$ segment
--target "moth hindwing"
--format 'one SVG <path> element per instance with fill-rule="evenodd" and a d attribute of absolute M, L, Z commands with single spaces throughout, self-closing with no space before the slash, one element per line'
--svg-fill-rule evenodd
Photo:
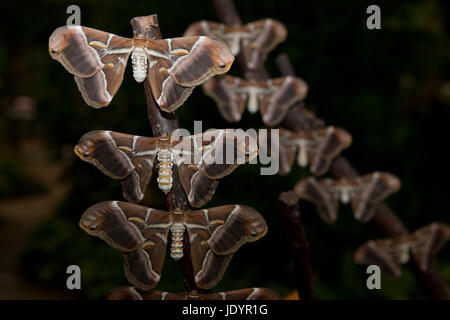
<path fill-rule="evenodd" d="M 173 181 L 172 172 L 177 169 L 184 190 L 192 206 L 197 207 L 203 206 L 213 195 L 218 183 L 218 179 L 230 174 L 240 165 L 254 159 L 258 154 L 257 142 L 252 136 L 241 131 L 227 129 L 208 131 L 202 134 L 190 136 L 167 136 L 152 138 L 101 130 L 89 132 L 81 137 L 73 151 L 83 160 L 93 164 L 108 176 L 122 181 L 123 194 L 126 199 L 133 202 L 138 202 L 142 200 L 147 186 L 150 181 L 154 166 L 158 176 L 157 180 L 159 188 L 166 193 L 170 192 Z"/>
<path fill-rule="evenodd" d="M 167 112 L 172 112 L 182 105 L 192 91 L 194 87 L 203 83 L 215 75 L 222 74 L 228 71 L 234 59 L 233 55 L 228 48 L 222 41 L 202 36 L 157 40 L 153 40 L 137 35 L 133 38 L 125 38 L 109 33 L 90 28 L 78 26 L 64 26 L 55 30 L 49 38 L 49 51 L 52 58 L 58 61 L 73 75 L 84 100 L 90 106 L 97 108 L 105 107 L 109 104 L 122 83 L 124 73 L 128 60 L 131 54 L 133 69 L 133 76 L 137 82 L 142 82 L 149 76 L 150 86 L 154 97 L 161 109 Z"/>
<path fill-rule="evenodd" d="M 255 210 L 249 207 L 237 205 L 230 205 L 195 211 L 183 211 L 177 210 L 169 212 L 153 209 L 127 202 L 113 201 L 105 201 L 97 204 L 87 209 L 80 219 L 80 225 L 83 230 L 92 235 L 100 237 L 113 247 L 122 251 L 125 259 L 124 268 L 127 279 L 135 286 L 143 290 L 148 290 L 154 288 L 160 279 L 162 267 L 164 262 L 168 236 L 170 231 L 172 240 L 170 245 L 171 257 L 177 260 L 184 255 L 183 247 L 184 235 L 190 244 L 190 253 L 196 284 L 199 288 L 210 289 L 220 281 L 233 255 L 243 244 L 257 240 L 266 234 L 267 226 L 263 217 Z"/>

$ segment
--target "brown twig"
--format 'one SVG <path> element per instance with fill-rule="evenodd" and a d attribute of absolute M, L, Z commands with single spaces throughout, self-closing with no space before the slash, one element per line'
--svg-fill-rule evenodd
<path fill-rule="evenodd" d="M 309 247 L 303 227 L 299 205 L 298 196 L 292 191 L 282 192 L 279 198 L 282 216 L 282 220 L 286 234 L 292 245 L 292 253 L 295 271 L 296 286 L 300 299 L 305 300 L 314 300 L 312 277 L 313 277 L 309 254 Z"/>
<path fill-rule="evenodd" d="M 154 136 L 172 135 L 170 134 L 179 127 L 178 121 L 175 113 L 167 113 L 162 111 L 158 106 L 152 94 L 149 76 L 144 82 L 145 95 L 146 99 L 148 117 Z M 173 183 L 171 191 L 166 196 L 166 204 L 169 211 L 177 208 L 184 210 L 192 210 L 180 182 L 178 175 L 178 171 L 175 166 L 172 171 Z M 159 26 L 157 15 L 152 15 L 148 16 L 136 17 L 131 20 L 131 24 L 134 32 L 138 35 L 146 36 L 151 39 L 160 39 L 162 38 Z M 182 274 L 183 274 L 185 290 L 189 292 L 193 290 L 201 291 L 196 287 L 192 264 L 190 257 L 190 245 L 188 239 L 187 233 L 184 234 L 184 254 L 180 262 Z"/>
<path fill-rule="evenodd" d="M 289 198 L 290 196 L 281 194 L 280 201 L 282 208 L 282 218 L 285 223 L 285 227 L 293 246 L 294 264 L 297 281 L 297 286 L 299 294 L 302 299 L 314 299 L 313 291 L 312 274 L 308 250 L 308 246 L 304 232 L 299 209 L 291 204 Z M 222 23 L 229 25 L 241 25 L 241 20 L 234 4 L 232 0 L 212 0 L 217 16 Z M 236 58 L 247 80 L 264 80 L 270 77 L 263 67 L 256 70 L 252 70 L 248 69 L 242 49 Z M 299 108 L 306 109 L 300 105 Z M 322 120 L 318 119 L 319 123 Z"/>
<path fill-rule="evenodd" d="M 408 265 L 416 277 L 420 285 L 426 294 L 432 299 L 445 300 L 450 300 L 450 290 L 445 281 L 435 269 L 427 272 L 421 271 L 416 260 L 413 259 Z M 384 203 L 378 206 L 374 220 L 374 222 L 380 230 L 390 237 L 395 237 L 405 235 L 409 233 L 409 231 L 400 219 L 391 208 Z M 342 156 L 338 156 L 333 162 L 330 169 L 331 176 L 338 178 L 359 176 L 358 172 L 346 158 Z M 294 75 L 294 70 L 287 57 L 284 53 L 277 58 L 277 63 L 280 70 L 284 75 Z M 296 118 L 291 114 L 290 122 L 298 121 L 299 123 L 304 122 L 304 120 Z M 296 127 L 294 123 L 287 128 L 295 131 Z"/>

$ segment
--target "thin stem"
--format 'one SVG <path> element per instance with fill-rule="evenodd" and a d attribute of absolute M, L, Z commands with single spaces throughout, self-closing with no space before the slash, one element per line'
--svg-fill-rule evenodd
<path fill-rule="evenodd" d="M 281 208 L 282 220 L 286 234 L 291 243 L 294 266 L 296 271 L 295 276 L 295 280 L 297 289 L 300 299 L 305 300 L 314 300 L 312 277 L 313 277 L 309 253 L 309 247 L 303 227 L 299 205 L 298 196 L 292 191 L 291 191 L 281 193 L 279 200 Z"/>
<path fill-rule="evenodd" d="M 155 137 L 166 135 L 171 135 L 171 133 L 179 127 L 178 121 L 175 113 L 167 113 L 162 111 L 157 104 L 152 94 L 149 76 L 144 82 L 144 88 L 147 107 L 148 119 Z M 166 205 L 169 211 L 178 208 L 184 210 L 192 210 L 181 184 L 176 166 L 175 165 L 172 171 L 173 185 L 171 190 L 166 196 Z M 136 17 L 131 20 L 132 28 L 136 35 L 145 36 L 153 40 L 162 38 L 159 26 L 157 15 L 149 15 L 151 16 Z M 184 234 L 184 253 L 183 257 L 180 261 L 181 270 L 183 275 L 185 290 L 189 292 L 193 290 L 199 291 L 195 284 L 195 278 L 193 272 L 192 263 L 190 257 L 190 245 L 188 239 L 187 233 Z"/>

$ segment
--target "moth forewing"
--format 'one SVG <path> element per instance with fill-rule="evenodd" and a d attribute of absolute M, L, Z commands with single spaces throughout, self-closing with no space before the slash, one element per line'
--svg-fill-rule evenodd
<path fill-rule="evenodd" d="M 337 218 L 337 213 L 339 205 L 338 200 L 335 193 L 329 192 L 322 182 L 321 183 L 313 177 L 309 177 L 299 181 L 295 186 L 294 190 L 299 197 L 308 201 L 311 201 L 316 207 L 318 213 L 320 217 L 324 222 L 329 223 L 334 223 Z"/>
<path fill-rule="evenodd" d="M 386 251 L 386 243 L 382 243 L 375 241 L 370 241 L 365 244 L 357 249 L 355 253 L 354 258 L 355 262 L 359 264 L 372 264 L 379 265 L 384 273 L 393 278 L 398 278 L 401 274 L 401 266 L 399 261 L 394 260 L 392 255 L 389 255 Z M 408 254 L 408 249 L 406 249 L 406 254 Z M 402 247 L 403 251 L 406 248 Z M 405 253 L 401 254 L 404 255 Z"/>
<path fill-rule="evenodd" d="M 400 180 L 394 175 L 384 172 L 374 172 L 374 173 L 363 176 L 360 183 L 365 184 L 365 188 L 360 188 L 360 191 L 353 198 L 352 205 L 356 219 L 362 222 L 367 222 L 371 220 L 375 214 L 377 206 L 390 194 L 399 190 L 401 185 Z"/>
<path fill-rule="evenodd" d="M 203 86 L 204 93 L 212 98 L 216 103 L 222 117 L 229 122 L 239 122 L 246 107 L 246 94 L 241 94 L 235 89 L 235 78 L 226 75 L 221 77 L 215 77 L 206 82 Z"/>
<path fill-rule="evenodd" d="M 436 223 L 436 222 L 421 228 L 413 233 L 414 240 L 412 240 L 410 245 L 411 249 L 411 253 L 419 264 L 420 269 L 425 272 L 430 270 L 432 267 L 434 257 L 444 246 L 450 238 L 450 226 L 444 223 Z"/>
<path fill-rule="evenodd" d="M 221 40 L 209 38 L 204 36 L 198 37 L 190 37 L 170 39 L 171 41 L 172 50 L 177 49 L 189 50 L 188 53 L 183 55 L 175 54 L 176 58 L 172 65 L 168 70 L 171 77 L 175 80 L 177 84 L 187 87 L 192 87 L 204 83 L 212 77 L 216 75 L 226 73 L 230 68 L 234 58 L 227 46 Z M 195 68 L 191 67 L 195 64 Z"/>
<path fill-rule="evenodd" d="M 220 219 L 223 223 L 218 225 L 213 231 L 209 240 L 208 241 L 209 246 L 214 253 L 220 255 L 228 255 L 233 254 L 244 244 L 248 242 L 252 242 L 257 240 L 264 236 L 267 232 L 267 225 L 264 219 L 257 211 L 252 208 L 244 206 L 235 206 L 232 208 L 226 207 L 222 207 L 224 220 Z M 231 212 L 226 210 L 231 210 Z"/>
<path fill-rule="evenodd" d="M 276 78 L 268 81 L 268 87 L 272 89 L 270 96 L 270 99 L 267 104 L 262 104 L 261 111 L 264 123 L 268 126 L 272 127 L 277 125 L 283 120 L 291 106 L 298 101 L 303 100 L 306 96 L 308 88 L 307 84 L 301 79 L 296 77 L 288 76 L 281 78 Z"/>

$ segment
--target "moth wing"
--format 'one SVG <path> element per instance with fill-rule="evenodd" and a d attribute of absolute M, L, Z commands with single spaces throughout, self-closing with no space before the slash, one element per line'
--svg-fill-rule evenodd
<path fill-rule="evenodd" d="M 138 202 L 142 200 L 146 187 L 151 179 L 153 166 L 157 154 L 158 140 L 154 138 L 143 137 L 115 132 L 98 130 L 89 132 L 81 137 L 74 149 L 74 151 L 81 159 L 94 165 L 111 178 L 121 180 L 124 197 L 128 200 L 134 202 Z"/>
<path fill-rule="evenodd" d="M 187 217 L 185 225 L 188 232 L 191 250 L 191 257 L 196 283 L 199 288 L 209 289 L 216 285 L 222 277 L 233 255 L 244 243 L 256 241 L 267 233 L 267 225 L 262 217 L 257 211 L 250 207 L 235 205 L 224 206 L 201 210 L 194 211 Z"/>
<path fill-rule="evenodd" d="M 362 187 L 357 189 L 357 191 L 352 198 L 352 206 L 354 213 L 356 219 L 361 222 L 367 222 L 371 220 L 375 214 L 377 206 L 390 194 L 399 190 L 401 185 L 400 180 L 395 176 L 391 174 L 383 172 L 374 172 L 374 173 L 366 175 L 362 177 Z"/>
<path fill-rule="evenodd" d="M 234 59 L 228 48 L 222 41 L 202 36 L 148 41 L 146 50 L 150 63 L 149 67 L 150 77 L 150 83 L 153 95 L 161 109 L 167 112 L 172 112 L 182 105 L 192 91 L 195 86 L 202 84 L 214 76 L 228 71 Z"/>
<path fill-rule="evenodd" d="M 91 235 L 99 237 L 104 240 L 113 247 L 120 250 L 124 253 L 124 264 L 125 274 L 128 280 L 134 285 L 142 289 L 147 290 L 155 286 L 159 280 L 165 253 L 165 243 L 158 243 L 161 242 L 145 230 L 146 224 L 151 224 L 152 220 L 149 217 L 148 210 L 154 210 L 145 207 L 125 202 L 113 201 L 105 201 L 97 204 L 87 209 L 80 219 L 80 227 Z M 150 241 L 158 241 L 157 249 L 153 249 L 149 244 Z M 165 233 L 167 238 L 168 228 Z M 171 218 L 165 212 L 165 216 Z M 164 250 L 162 256 L 160 250 Z"/>
<path fill-rule="evenodd" d="M 86 103 L 95 108 L 100 108 L 108 105 L 122 83 L 124 72 L 129 56 L 133 49 L 132 40 L 109 33 L 86 27 L 72 26 L 67 26 L 56 29 L 50 37 L 49 42 L 49 50 L 52 57 L 63 65 L 69 72 L 75 76 L 75 80 L 80 91 Z"/>
<path fill-rule="evenodd" d="M 317 130 L 315 135 L 317 143 L 316 147 L 311 150 L 311 159 L 310 170 L 315 175 L 322 175 L 326 173 L 330 167 L 333 160 L 343 149 L 349 147 L 352 141 L 352 136 L 345 130 L 331 126 Z"/>
<path fill-rule="evenodd" d="M 142 234 L 145 240 L 141 249 L 136 256 L 127 255 L 124 266 L 126 275 L 132 284 L 140 289 L 145 290 L 151 289 L 156 285 L 160 278 L 166 254 L 167 240 L 170 228 L 172 224 L 171 217 L 168 212 L 144 207 L 146 210 L 146 214 L 144 222 L 140 221 L 141 229 Z M 156 282 L 145 281 L 146 277 L 142 277 L 142 261 L 152 270 Z M 128 205 L 138 206 L 134 204 L 130 204 Z"/>
<path fill-rule="evenodd" d="M 240 121 L 240 120 L 245 109 L 246 98 L 245 94 L 238 93 L 237 90 L 240 80 L 239 78 L 228 76 L 224 76 L 220 77 L 215 77 L 206 82 L 202 87 L 205 94 L 211 97 L 216 103 L 222 117 L 227 121 L 232 123 Z"/>
<path fill-rule="evenodd" d="M 411 248 L 412 254 L 419 263 L 421 270 L 425 272 L 430 270 L 432 265 L 434 255 L 445 245 L 450 238 L 450 228 L 447 224 L 441 223 L 433 223 L 420 229 L 413 233 L 415 240 L 416 241 L 412 241 Z"/>
<path fill-rule="evenodd" d="M 287 31 L 285 27 L 281 22 L 271 19 L 264 19 L 246 25 L 251 31 L 248 35 L 249 39 L 243 49 L 248 68 L 251 69 L 256 69 L 262 66 L 267 57 L 268 52 L 272 50 L 280 43 L 286 39 L 287 35 Z"/>
<path fill-rule="evenodd" d="M 279 124 L 286 116 L 290 107 L 295 103 L 305 98 L 308 90 L 308 85 L 301 79 L 296 77 L 289 76 L 285 77 L 268 80 L 269 82 L 270 93 L 265 100 L 263 98 L 260 109 L 264 124 L 270 127 L 273 127 Z"/>
<path fill-rule="evenodd" d="M 409 261 L 409 245 L 403 241 L 394 242 L 389 239 L 383 239 L 379 240 L 370 241 L 359 247 L 355 253 L 354 258 L 355 262 L 362 264 L 367 264 L 371 265 L 374 264 L 379 266 L 385 274 L 392 278 L 398 278 L 401 274 L 401 265 Z"/>
<path fill-rule="evenodd" d="M 240 165 L 251 161 L 258 155 L 258 148 L 256 139 L 249 134 L 241 130 L 226 129 L 222 130 L 206 131 L 202 136 L 203 152 L 200 163 L 198 166 L 200 171 L 208 177 L 212 179 L 219 179 L 230 174 Z"/>
<path fill-rule="evenodd" d="M 334 194 L 326 187 L 326 183 L 321 181 L 317 181 L 314 177 L 309 177 L 299 181 L 295 186 L 294 190 L 300 198 L 307 200 L 311 202 L 315 205 L 321 219 L 327 223 L 331 223 L 335 222 L 337 218 L 338 206 L 339 205 L 338 200 Z"/>
<path fill-rule="evenodd" d="M 206 176 L 199 170 L 197 166 L 181 163 L 178 167 L 180 181 L 185 192 L 188 198 L 190 204 L 194 207 L 198 208 L 203 206 L 211 199 L 215 192 L 218 185 L 218 180 L 211 179 Z"/>

